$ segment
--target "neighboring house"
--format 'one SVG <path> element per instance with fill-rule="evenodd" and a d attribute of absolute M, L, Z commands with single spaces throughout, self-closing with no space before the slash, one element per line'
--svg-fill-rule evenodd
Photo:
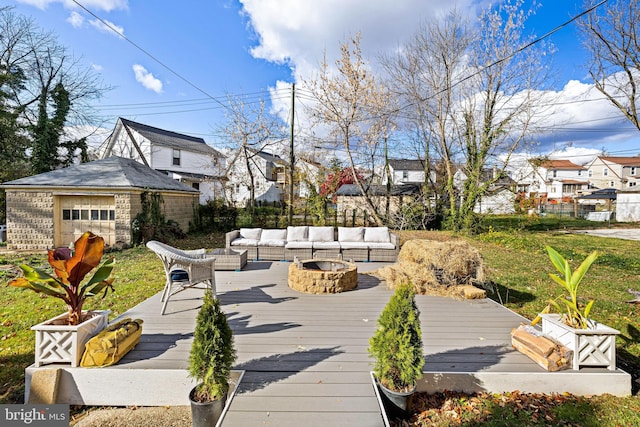
<path fill-rule="evenodd" d="M 425 168 L 424 161 L 420 160 L 396 159 L 389 159 L 389 173 L 392 185 L 413 184 L 423 184 L 425 180 Z M 436 175 L 434 171 L 430 171 L 430 182 L 435 184 Z M 382 184 L 387 184 L 387 177 L 384 173 L 382 179 Z"/>
<path fill-rule="evenodd" d="M 85 231 L 91 231 L 103 237 L 108 245 L 132 243 L 132 221 L 142 209 L 141 194 L 146 191 L 158 192 L 163 198 L 163 213 L 166 219 L 176 221 L 185 232 L 193 216 L 194 206 L 198 204 L 198 191 L 136 161 L 116 156 L 3 183 L 2 187 L 6 192 L 7 226 L 7 248 L 15 250 L 41 250 L 70 245 Z"/>
<path fill-rule="evenodd" d="M 517 191 L 525 193 L 528 198 L 534 195 L 544 198 L 552 203 L 568 202 L 573 198 L 580 195 L 589 188 L 589 182 L 587 178 L 587 169 L 583 166 L 574 163 L 568 160 L 559 159 L 547 160 L 530 159 L 516 172 L 511 174 L 512 178 L 517 182 Z"/>
<path fill-rule="evenodd" d="M 617 191 L 616 211 L 616 220 L 619 222 L 640 222 L 640 186 L 635 186 L 634 188 L 630 188 Z"/>
<path fill-rule="evenodd" d="M 588 179 L 591 185 L 597 188 L 612 188 L 619 189 L 632 188 L 640 186 L 640 156 L 632 157 L 597 156 L 587 167 L 588 171 Z"/>
<path fill-rule="evenodd" d="M 355 212 L 357 216 L 361 216 L 363 211 L 369 211 L 369 207 L 359 188 L 356 184 L 344 184 L 336 191 L 337 207 L 338 215 L 350 217 Z M 390 214 L 396 213 L 403 203 L 408 202 L 420 196 L 421 190 L 421 184 L 393 185 L 390 192 Z M 386 209 L 387 189 L 386 185 L 365 185 L 365 189 L 376 207 L 379 213 L 384 214 Z"/>
<path fill-rule="evenodd" d="M 205 143 L 203 139 L 165 130 L 134 122 L 123 118 L 119 118 L 111 135 L 103 145 L 102 158 L 106 158 L 114 155 L 135 160 L 194 188 L 200 192 L 200 203 L 205 203 L 209 200 L 214 200 L 223 197 L 223 185 L 225 165 L 225 158 L 221 153 Z"/>
<path fill-rule="evenodd" d="M 515 181 L 505 174 L 502 174 L 495 182 L 490 185 L 487 191 L 477 202 L 474 207 L 474 212 L 482 214 L 508 214 L 515 213 L 516 189 L 516 185 Z M 465 180 L 468 178 L 462 169 L 458 169 L 454 175 L 454 185 L 461 194 Z M 483 169 L 481 178 L 481 182 L 485 183 L 496 179 L 498 172 L 497 168 Z"/>
<path fill-rule="evenodd" d="M 267 203 L 279 202 L 284 200 L 286 191 L 288 163 L 277 155 L 264 151 L 259 151 L 252 149 L 247 149 L 248 156 L 244 156 L 244 151 L 241 147 L 236 153 L 230 155 L 226 174 L 228 181 L 225 186 L 225 198 L 231 204 L 237 206 L 247 206 L 251 193 L 251 175 L 253 175 L 254 195 L 256 202 Z M 247 169 L 251 167 L 251 174 Z"/>

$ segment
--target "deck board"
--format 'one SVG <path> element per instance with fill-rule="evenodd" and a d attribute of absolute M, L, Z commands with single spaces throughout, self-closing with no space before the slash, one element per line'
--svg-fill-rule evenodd
<path fill-rule="evenodd" d="M 383 421 L 371 381 L 372 360 L 368 353 L 369 340 L 376 330 L 376 320 L 392 294 L 379 279 L 360 273 L 358 289 L 335 295 L 309 295 L 292 290 L 285 284 L 289 262 L 249 262 L 243 272 L 223 271 L 216 273 L 218 296 L 233 331 L 238 358 L 233 370 L 243 370 L 244 374 L 222 424 L 226 427 L 254 425 L 293 426 L 383 426 Z M 511 347 L 510 331 L 525 319 L 490 300 L 457 300 L 449 298 L 417 295 L 415 299 L 420 311 L 425 358 L 425 378 L 418 388 L 428 391 L 438 387 L 493 391 L 523 389 L 523 378 L 530 378 L 548 392 L 564 391 L 558 387 L 581 382 L 565 373 L 548 373 Z M 202 302 L 202 290 L 189 289 L 171 299 L 164 316 L 160 315 L 160 294 L 155 295 L 121 316 L 144 319 L 143 333 L 139 344 L 115 366 L 94 371 L 78 368 L 64 369 L 74 380 L 72 391 L 59 393 L 60 398 L 72 404 L 110 405 L 107 394 L 95 385 L 111 381 L 120 401 L 143 406 L 176 404 L 173 398 L 186 405 L 187 391 L 193 384 L 186 371 L 197 311 Z M 371 271 L 386 264 L 380 263 L 357 263 L 360 271 Z M 136 386 L 130 396 L 122 383 L 135 382 Z M 618 380 L 607 377 L 606 383 Z M 595 382 L 588 375 L 586 381 Z"/>

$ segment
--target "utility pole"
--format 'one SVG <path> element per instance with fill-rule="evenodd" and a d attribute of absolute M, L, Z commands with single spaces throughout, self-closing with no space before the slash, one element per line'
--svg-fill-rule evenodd
<path fill-rule="evenodd" d="M 293 226 L 293 215 L 294 193 L 295 160 L 294 145 L 294 132 L 295 110 L 295 83 L 292 84 L 291 109 L 290 136 L 290 159 L 289 182 L 289 195 L 288 218 L 288 224 Z"/>

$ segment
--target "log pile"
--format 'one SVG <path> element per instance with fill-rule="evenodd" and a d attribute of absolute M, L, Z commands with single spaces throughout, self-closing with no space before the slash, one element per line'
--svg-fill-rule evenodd
<path fill-rule="evenodd" d="M 517 328 L 513 329 L 511 333 L 512 339 L 512 346 L 517 350 L 526 355 L 542 367 L 548 371 L 557 371 L 571 368 L 571 364 L 573 352 L 564 346 L 552 340 L 533 327 L 526 325 L 522 325 Z"/>

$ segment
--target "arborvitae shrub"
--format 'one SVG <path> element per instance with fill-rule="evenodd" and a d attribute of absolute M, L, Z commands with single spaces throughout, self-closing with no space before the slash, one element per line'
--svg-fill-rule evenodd
<path fill-rule="evenodd" d="M 424 361 L 419 311 L 416 305 L 412 284 L 404 284 L 396 289 L 377 321 L 377 331 L 370 340 L 369 352 L 371 356 L 376 358 L 374 369 L 375 376 L 386 388 L 397 391 L 406 391 L 412 389 L 421 377 Z"/>
<path fill-rule="evenodd" d="M 189 360 L 189 374 L 198 381 L 194 398 L 198 401 L 207 401 L 221 398 L 228 392 L 230 371 L 236 358 L 236 353 L 233 340 L 233 335 L 224 313 L 221 309 L 219 300 L 214 297 L 210 291 L 206 291 L 203 304 L 198 313 Z"/>

